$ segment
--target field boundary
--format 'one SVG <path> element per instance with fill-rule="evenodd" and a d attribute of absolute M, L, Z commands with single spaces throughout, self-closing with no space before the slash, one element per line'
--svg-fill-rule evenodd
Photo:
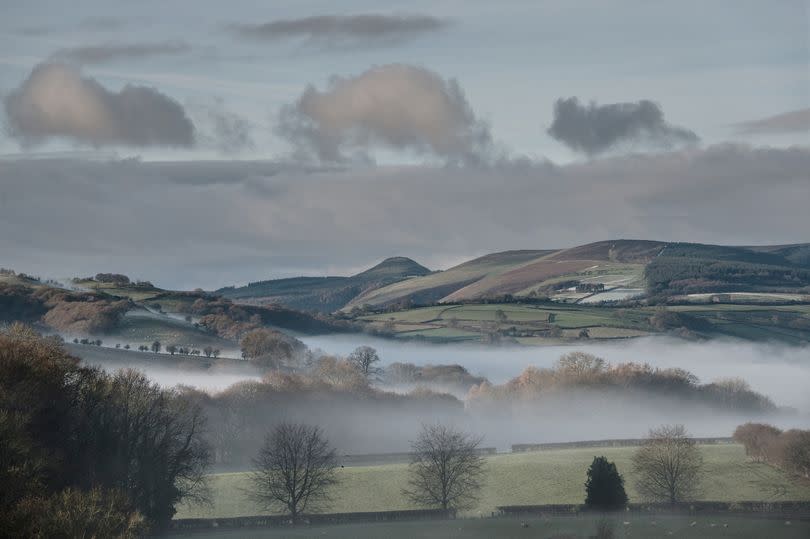
<path fill-rule="evenodd" d="M 512 444 L 511 449 L 511 453 L 517 453 L 548 450 L 599 447 L 629 447 L 642 445 L 647 439 L 635 438 L 633 439 L 617 439 L 595 440 L 568 442 L 558 442 L 523 444 Z M 691 438 L 697 445 L 707 445 L 730 444 L 735 443 L 732 437 L 705 437 L 701 438 Z"/>
<path fill-rule="evenodd" d="M 715 515 L 737 514 L 762 516 L 772 518 L 788 519 L 810 521 L 810 501 L 776 501 L 772 502 L 756 501 L 723 502 L 713 501 L 692 501 L 694 502 L 664 503 L 631 503 L 627 505 L 626 512 L 633 514 L 664 514 Z M 582 504 L 548 504 L 544 505 L 523 505 L 497 506 L 499 516 L 538 515 L 561 516 L 575 516 L 585 513 L 594 512 Z"/>
<path fill-rule="evenodd" d="M 456 514 L 454 510 L 432 509 L 417 509 L 411 510 L 368 512 L 332 513 L 301 515 L 300 520 L 301 524 L 308 525 L 317 525 L 398 521 L 419 520 L 434 520 L 455 518 Z M 205 531 L 217 529 L 268 528 L 292 525 L 289 516 L 284 515 L 255 516 L 220 518 L 192 518 L 171 520 L 169 527 L 169 532 L 184 532 Z"/>

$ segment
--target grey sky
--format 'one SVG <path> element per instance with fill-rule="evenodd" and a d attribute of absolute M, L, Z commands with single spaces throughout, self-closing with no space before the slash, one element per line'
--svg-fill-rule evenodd
<path fill-rule="evenodd" d="M 173 285 L 211 286 L 283 275 L 345 273 L 391 255 L 410 255 L 435 268 L 494 249 L 559 247 L 617 236 L 738 243 L 807 241 L 810 220 L 800 202 L 810 199 L 807 156 L 810 134 L 801 127 L 810 103 L 810 15 L 807 1 L 619 2 L 549 0 L 543 2 L 413 1 L 403 14 L 400 4 L 361 0 L 342 1 L 339 13 L 328 0 L 256 0 L 110 3 L 100 0 L 76 0 L 69 9 L 59 0 L 7 2 L 0 20 L 0 94 L 5 102 L 0 128 L 0 174 L 0 265 L 45 274 L 54 267 L 70 274 L 120 270 Z M 556 100 L 575 96 L 581 105 L 652 102 L 664 113 L 654 124 L 701 138 L 694 148 L 667 148 L 612 134 L 585 153 L 550 136 Z M 285 34 L 281 39 L 241 39 L 228 29 L 234 22 Z M 289 160 L 303 149 L 341 167 L 305 169 Z M 123 160 L 104 164 L 81 153 L 100 146 Z M 77 152 L 78 157 L 62 164 L 34 158 L 53 152 Z M 42 63 L 61 56 L 76 63 L 68 75 Z M 49 75 L 35 93 L 23 91 L 34 74 Z M 64 80 L 73 80 L 74 93 L 62 92 Z"/>

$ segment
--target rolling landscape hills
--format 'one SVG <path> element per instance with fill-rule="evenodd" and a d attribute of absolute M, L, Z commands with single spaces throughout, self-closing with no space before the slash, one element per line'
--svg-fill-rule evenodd
<path fill-rule="evenodd" d="M 255 282 L 245 286 L 219 289 L 217 293 L 241 303 L 280 303 L 293 308 L 323 312 L 390 309 L 410 306 L 543 298 L 565 303 L 586 304 L 613 304 L 626 300 L 645 298 L 661 302 L 709 302 L 732 303 L 804 301 L 810 292 L 810 244 L 738 247 L 639 240 L 608 240 L 566 249 L 505 251 L 482 256 L 442 271 L 431 272 L 412 260 L 402 257 L 388 259 L 371 269 L 351 277 L 304 277 Z"/>
<path fill-rule="evenodd" d="M 301 277 L 254 282 L 242 287 L 225 287 L 214 292 L 164 290 L 148 282 L 131 282 L 126 276 L 107 274 L 61 282 L 40 280 L 8 271 L 0 276 L 0 308 L 5 319 L 40 322 L 69 336 L 105 335 L 122 342 L 150 342 L 155 339 L 185 346 L 228 348 L 252 328 L 263 326 L 305 334 L 364 331 L 380 336 L 442 342 L 465 341 L 504 342 L 520 344 L 553 344 L 590 339 L 622 339 L 662 333 L 693 339 L 727 337 L 798 344 L 810 341 L 810 244 L 743 247 L 635 240 L 608 240 L 566 249 L 505 251 L 482 256 L 442 271 L 432 271 L 407 257 L 391 257 L 367 270 L 350 276 Z"/>

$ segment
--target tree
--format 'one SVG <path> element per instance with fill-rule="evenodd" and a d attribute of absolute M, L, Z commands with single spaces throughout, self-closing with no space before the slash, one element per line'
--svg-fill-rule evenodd
<path fill-rule="evenodd" d="M 213 352 L 213 348 L 210 346 L 206 346 L 205 348 L 204 346 L 203 353 L 204 353 L 206 357 L 210 358 L 211 357 Z"/>
<path fill-rule="evenodd" d="M 302 513 L 318 511 L 330 502 L 330 490 L 337 482 L 336 472 L 337 464 L 336 453 L 318 427 L 299 424 L 281 423 L 266 438 L 254 462 L 254 470 L 249 477 L 253 486 L 251 496 L 260 504 L 270 510 L 281 509 L 289 514 L 293 523 L 297 522 Z"/>
<path fill-rule="evenodd" d="M 85 519 L 80 510 L 107 520 L 107 508 L 123 506 L 116 501 L 117 491 L 126 497 L 127 505 L 142 515 L 154 529 L 159 529 L 170 521 L 180 500 L 203 500 L 206 494 L 205 471 L 210 459 L 209 447 L 203 438 L 204 417 L 202 409 L 175 390 L 163 389 L 135 371 L 124 370 L 111 374 L 81 365 L 79 359 L 68 355 L 56 339 L 39 337 L 34 331 L 13 329 L 9 331 L 0 330 L 0 486 L 0 522 L 6 523 L 11 515 L 18 512 L 28 524 L 39 526 L 46 522 L 26 517 L 42 512 L 35 508 L 44 503 L 76 510 L 71 515 L 52 514 L 54 526 L 65 530 Z M 88 530 L 100 523 L 87 521 L 83 524 Z M 96 488 L 102 489 L 96 494 L 82 495 Z M 65 494 L 62 500 L 51 497 Z M 111 536 L 100 532 L 95 536 Z"/>
<path fill-rule="evenodd" d="M 411 444 L 412 454 L 410 469 L 409 488 L 402 492 L 415 505 L 439 507 L 443 509 L 463 509 L 471 507 L 477 501 L 484 474 L 484 460 L 477 451 L 481 439 L 459 431 L 447 426 L 438 425 L 423 425 L 416 441 Z"/>
<path fill-rule="evenodd" d="M 768 461 L 768 454 L 776 439 L 782 434 L 781 430 L 771 425 L 750 422 L 739 426 L 735 429 L 733 436 L 734 440 L 743 445 L 747 456 L 758 462 L 764 462 Z"/>
<path fill-rule="evenodd" d="M 379 369 L 374 365 L 381 361 L 376 350 L 369 346 L 360 346 L 353 351 L 348 357 L 349 362 L 355 366 L 364 376 L 368 378 L 379 373 Z"/>
<path fill-rule="evenodd" d="M 212 352 L 212 354 L 214 358 L 218 358 L 218 357 L 220 354 L 221 353 L 219 349 L 214 349 Z"/>
<path fill-rule="evenodd" d="M 585 505 L 591 509 L 608 510 L 615 510 L 625 508 L 628 498 L 624 488 L 624 480 L 617 470 L 615 463 L 608 461 L 605 456 L 594 457 L 592 463 L 587 472 L 587 480 L 585 484 L 586 494 Z"/>
<path fill-rule="evenodd" d="M 636 487 L 640 494 L 647 499 L 675 503 L 690 500 L 698 493 L 704 465 L 702 456 L 694 440 L 690 438 L 683 425 L 665 426 L 650 430 L 647 438 L 636 452 L 632 460 L 635 473 L 638 477 Z"/>
<path fill-rule="evenodd" d="M 262 328 L 248 332 L 241 340 L 241 348 L 243 357 L 266 367 L 275 368 L 292 362 L 298 351 L 304 347 L 303 343 L 278 331 Z"/>
<path fill-rule="evenodd" d="M 162 347 L 161 343 L 157 340 L 156 340 L 152 343 L 151 348 L 151 350 L 155 353 L 159 353 Z"/>
<path fill-rule="evenodd" d="M 177 351 L 177 346 L 173 345 L 170 345 L 166 346 L 166 351 L 172 355 L 174 355 Z"/>

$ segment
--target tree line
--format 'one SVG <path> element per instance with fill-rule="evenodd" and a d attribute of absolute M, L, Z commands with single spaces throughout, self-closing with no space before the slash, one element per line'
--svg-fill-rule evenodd
<path fill-rule="evenodd" d="M 760 462 L 765 462 L 793 474 L 810 480 L 810 430 L 789 429 L 785 431 L 772 425 L 759 423 L 747 423 L 736 428 L 733 436 L 736 441 L 745 447 L 746 454 L 754 460 Z"/>
<path fill-rule="evenodd" d="M 17 324 L 0 330 L 0 485 L 0 522 L 4 523 L 3 533 L 20 537 L 61 537 L 66 536 L 131 537 L 167 526 L 181 500 L 204 500 L 208 493 L 204 474 L 210 461 L 210 449 L 204 437 L 205 419 L 200 408 L 177 391 L 160 388 L 140 373 L 126 369 L 113 374 L 80 365 L 79 359 L 68 355 L 58 337 L 42 338 L 31 329 Z M 72 535 L 70 530 L 83 530 L 83 534 Z"/>

